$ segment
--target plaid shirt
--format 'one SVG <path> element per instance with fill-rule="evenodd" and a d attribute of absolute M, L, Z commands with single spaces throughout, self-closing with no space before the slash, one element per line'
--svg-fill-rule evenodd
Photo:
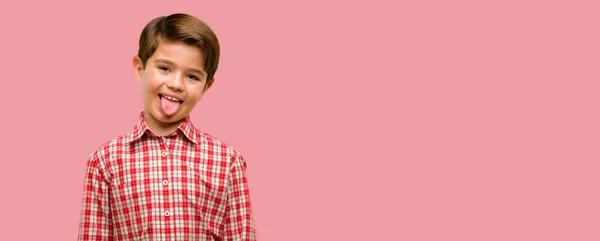
<path fill-rule="evenodd" d="M 188 116 L 172 134 L 161 137 L 151 133 L 141 113 L 139 121 L 131 133 L 117 138 L 103 145 L 91 154 L 88 162 L 78 236 L 80 240 L 257 240 L 245 171 L 246 165 L 244 158 L 235 150 L 211 136 L 196 129 Z"/>

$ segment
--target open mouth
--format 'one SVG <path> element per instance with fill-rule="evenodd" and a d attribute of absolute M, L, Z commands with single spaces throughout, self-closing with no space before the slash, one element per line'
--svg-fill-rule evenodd
<path fill-rule="evenodd" d="M 161 94 L 158 94 L 159 98 L 163 98 L 167 100 L 180 103 L 180 104 L 184 102 L 183 101 L 170 96 L 166 96 Z"/>
<path fill-rule="evenodd" d="M 181 103 L 183 103 L 183 101 L 175 97 L 161 94 L 158 94 L 161 108 L 164 114 L 168 115 L 166 116 L 171 116 L 175 114 L 180 107 Z"/>

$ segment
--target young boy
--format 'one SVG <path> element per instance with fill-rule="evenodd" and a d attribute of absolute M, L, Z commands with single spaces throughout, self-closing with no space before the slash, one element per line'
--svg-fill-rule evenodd
<path fill-rule="evenodd" d="M 138 55 L 133 58 L 133 65 L 137 79 L 141 86 L 144 106 L 137 123 L 131 132 L 104 144 L 91 154 L 87 169 L 78 240 L 256 240 L 255 230 L 247 180 L 245 176 L 246 163 L 240 153 L 213 137 L 196 129 L 188 115 L 213 83 L 219 60 L 219 43 L 211 28 L 202 21 L 192 16 L 184 14 L 174 14 L 169 16 L 159 17 L 148 23 L 140 35 Z"/>

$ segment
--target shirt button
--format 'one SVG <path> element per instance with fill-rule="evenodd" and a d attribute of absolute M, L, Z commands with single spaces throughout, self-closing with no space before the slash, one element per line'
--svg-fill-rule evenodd
<path fill-rule="evenodd" d="M 167 180 L 163 180 L 162 184 L 165 186 L 168 185 L 168 181 Z"/>
<path fill-rule="evenodd" d="M 168 153 L 166 151 L 161 154 L 163 155 L 161 156 L 166 157 Z"/>
<path fill-rule="evenodd" d="M 177 136 L 177 134 L 178 133 L 174 132 L 170 135 L 173 136 Z"/>
<path fill-rule="evenodd" d="M 170 216 L 170 212 L 169 211 L 165 211 L 164 216 L 169 217 Z"/>

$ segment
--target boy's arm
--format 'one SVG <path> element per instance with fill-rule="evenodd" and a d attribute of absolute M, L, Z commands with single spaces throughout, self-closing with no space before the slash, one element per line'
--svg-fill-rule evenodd
<path fill-rule="evenodd" d="M 105 178 L 106 174 L 104 167 L 95 154 L 89 160 L 85 179 L 84 192 L 82 200 L 78 240 L 112 240 L 112 223 L 110 209 L 110 185 Z"/>
<path fill-rule="evenodd" d="M 229 175 L 227 191 L 227 203 L 225 215 L 224 229 L 222 233 L 223 241 L 257 241 L 255 226 L 251 206 L 249 190 L 246 176 L 245 175 L 246 163 L 244 159 L 241 155 L 235 155 L 233 165 Z"/>

